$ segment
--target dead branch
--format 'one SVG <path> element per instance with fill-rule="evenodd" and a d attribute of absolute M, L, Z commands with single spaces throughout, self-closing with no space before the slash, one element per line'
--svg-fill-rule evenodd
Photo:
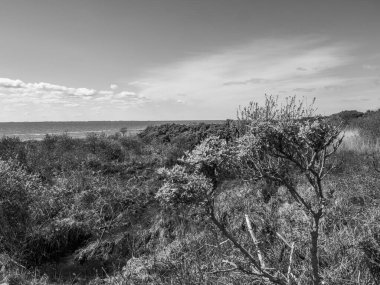
<path fill-rule="evenodd" d="M 259 260 L 260 268 L 264 268 L 266 267 L 265 264 L 262 253 L 259 247 L 259 243 L 257 239 L 254 234 L 252 227 L 251 222 L 248 215 L 246 213 L 245 218 L 246 222 L 248 229 L 248 230 L 250 234 L 254 244 L 255 244 L 256 250 L 257 255 Z"/>
<path fill-rule="evenodd" d="M 294 241 L 291 246 L 291 249 L 289 257 L 289 263 L 288 270 L 287 274 L 288 284 L 291 284 L 291 279 L 290 279 L 292 275 L 291 272 L 292 261 L 293 261 L 294 246 L 294 244 L 295 246 Z"/>

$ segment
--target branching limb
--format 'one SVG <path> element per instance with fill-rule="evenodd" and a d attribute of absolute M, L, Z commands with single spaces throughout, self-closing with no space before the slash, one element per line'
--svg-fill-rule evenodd
<path fill-rule="evenodd" d="M 218 220 L 215 215 L 213 208 L 209 209 L 209 215 L 212 222 L 217 226 L 224 236 L 230 240 L 233 244 L 250 262 L 253 268 L 253 272 L 248 272 L 247 270 L 238 267 L 238 269 L 247 274 L 254 275 L 263 279 L 267 279 L 274 284 L 286 285 L 286 281 L 282 278 L 277 277 L 276 274 L 272 274 L 260 266 L 254 257 L 236 240 Z"/>
<path fill-rule="evenodd" d="M 242 254 L 252 263 L 255 268 L 259 270 L 260 268 L 259 264 L 258 264 L 253 256 L 236 240 L 216 218 L 214 213 L 212 211 L 210 217 L 212 222 L 216 225 L 226 238 L 227 238 L 233 243 L 235 247 L 239 249 Z"/>
<path fill-rule="evenodd" d="M 292 244 L 287 241 L 280 233 L 276 232 L 276 235 L 283 241 L 286 246 L 290 249 L 292 248 Z M 306 258 L 304 255 L 295 249 L 294 250 L 294 254 L 296 254 L 298 258 L 302 259 L 303 260 L 307 259 Z"/>

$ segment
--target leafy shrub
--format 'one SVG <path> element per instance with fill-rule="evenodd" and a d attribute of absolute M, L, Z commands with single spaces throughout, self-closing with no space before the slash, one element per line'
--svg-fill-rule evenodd
<path fill-rule="evenodd" d="M 238 131 L 237 126 L 234 121 L 228 119 L 225 123 L 215 124 L 200 123 L 191 125 L 171 124 L 165 124 L 157 126 L 150 126 L 138 135 L 145 143 L 150 143 L 154 142 L 159 143 L 168 143 L 179 146 L 183 150 L 190 150 L 192 149 L 203 140 L 210 136 L 217 136 L 224 139 L 229 140 L 237 136 Z"/>
<path fill-rule="evenodd" d="M 163 174 L 166 178 L 165 184 L 163 185 L 157 193 L 156 196 L 164 205 L 177 206 L 183 206 L 194 203 L 200 203 L 204 202 L 208 197 L 209 192 L 211 192 L 213 188 L 211 181 L 205 176 L 201 174 L 197 174 L 195 175 L 190 173 L 183 167 L 176 165 L 171 170 L 166 169 L 162 169 L 159 174 Z M 173 185 L 180 185 L 177 187 L 173 187 Z"/>

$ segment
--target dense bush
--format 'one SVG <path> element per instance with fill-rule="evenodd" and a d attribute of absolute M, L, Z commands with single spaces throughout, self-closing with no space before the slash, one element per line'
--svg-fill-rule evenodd
<path fill-rule="evenodd" d="M 191 149 L 207 137 L 214 135 L 227 140 L 236 136 L 238 131 L 238 128 L 235 121 L 228 120 L 221 124 L 210 124 L 202 123 L 189 125 L 171 124 L 165 124 L 157 126 L 152 126 L 148 127 L 138 135 L 142 140 L 148 143 L 155 141 L 161 143 L 168 143 L 180 145 L 187 149 Z"/>

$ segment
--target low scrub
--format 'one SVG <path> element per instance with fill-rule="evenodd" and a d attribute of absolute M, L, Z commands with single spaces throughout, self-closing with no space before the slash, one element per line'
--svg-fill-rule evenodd
<path fill-rule="evenodd" d="M 46 136 L 44 140 L 23 142 L 16 138 L 1 138 L 0 146 L 0 283 L 17 284 L 304 284 L 379 284 L 380 228 L 380 198 L 378 188 L 380 181 L 380 163 L 377 139 L 378 112 L 346 112 L 333 119 L 310 116 L 308 108 L 295 108 L 297 102 L 290 97 L 287 108 L 277 110 L 274 98 L 270 98 L 264 107 L 253 103 L 240 112 L 240 119 L 219 124 L 165 125 L 148 128 L 138 136 L 91 134 L 84 139 L 73 139 L 66 135 Z M 338 126 L 348 127 L 343 141 Z"/>

